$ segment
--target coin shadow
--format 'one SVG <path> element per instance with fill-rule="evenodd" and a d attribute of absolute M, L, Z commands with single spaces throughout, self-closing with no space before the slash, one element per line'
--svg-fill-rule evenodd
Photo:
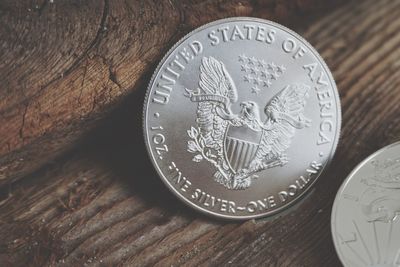
<path fill-rule="evenodd" d="M 119 106 L 106 117 L 102 123 L 88 134 L 82 142 L 82 148 L 86 150 L 90 157 L 103 166 L 110 170 L 114 177 L 132 194 L 140 198 L 148 207 L 158 206 L 167 213 L 174 214 L 181 214 L 184 216 L 191 216 L 194 211 L 176 198 L 167 188 L 163 183 L 152 165 L 144 142 L 142 114 L 146 88 L 135 88 L 134 92 L 125 98 Z"/>

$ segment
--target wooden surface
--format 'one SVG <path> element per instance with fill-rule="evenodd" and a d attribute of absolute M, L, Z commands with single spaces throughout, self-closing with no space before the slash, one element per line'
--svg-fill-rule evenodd
<path fill-rule="evenodd" d="M 282 21 L 294 20 L 306 12 L 316 11 L 337 5 L 335 0 L 323 1 L 319 0 L 217 1 L 182 1 L 178 0 L 148 1 L 131 0 L 127 1 L 92 0 L 82 1 L 37 0 L 1 0 L 0 5 L 0 74 L 1 86 L 0 97 L 0 186 L 12 182 L 37 170 L 41 166 L 69 149 L 114 108 L 120 105 L 122 100 L 133 91 L 143 91 L 156 64 L 165 52 L 180 38 L 189 31 L 207 22 L 229 16 L 260 16 Z"/>
<path fill-rule="evenodd" d="M 108 1 L 63 2 L 55 0 L 51 2 L 26 3 L 0 2 L 0 59 L 0 126 L 0 266 L 113 266 L 117 265 L 148 266 L 210 265 L 219 266 L 340 266 L 333 247 L 330 231 L 330 215 L 333 199 L 342 181 L 357 163 L 379 148 L 400 139 L 400 1 L 386 0 L 349 1 L 341 5 L 330 3 L 328 9 L 317 1 L 283 1 L 281 6 L 272 1 L 262 5 L 259 1 L 223 2 L 185 2 L 166 1 L 161 4 Z M 202 215 L 185 206 L 168 191 L 157 176 L 145 153 L 140 116 L 145 88 L 151 74 L 164 52 L 183 35 L 195 27 L 211 20 L 232 15 L 243 15 L 272 18 L 287 25 L 301 34 L 318 50 L 334 74 L 341 95 L 343 114 L 342 136 L 333 163 L 316 184 L 313 191 L 297 206 L 279 217 L 241 222 L 219 221 Z"/>

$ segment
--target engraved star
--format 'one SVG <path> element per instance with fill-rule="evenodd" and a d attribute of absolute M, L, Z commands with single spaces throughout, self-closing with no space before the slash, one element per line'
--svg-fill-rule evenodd
<path fill-rule="evenodd" d="M 261 90 L 261 89 L 256 86 L 254 86 L 251 88 L 252 92 L 253 93 L 257 95 L 258 95 Z"/>
<path fill-rule="evenodd" d="M 271 85 L 272 84 L 270 80 L 264 80 L 263 82 L 263 86 L 270 87 Z"/>
<path fill-rule="evenodd" d="M 276 66 L 273 62 L 268 64 L 268 69 L 272 71 L 275 71 L 273 70 L 277 67 Z"/>
<path fill-rule="evenodd" d="M 253 83 L 257 85 L 259 85 L 262 81 L 260 78 L 256 77 L 253 78 Z"/>
<path fill-rule="evenodd" d="M 253 78 L 249 75 L 244 75 L 246 76 L 243 76 L 245 82 L 251 82 L 249 81 Z"/>
<path fill-rule="evenodd" d="M 242 65 L 241 66 L 241 71 L 247 72 L 249 70 L 249 66 L 246 64 Z"/>
<path fill-rule="evenodd" d="M 258 66 L 262 68 L 264 68 L 266 64 L 267 63 L 263 60 L 258 60 Z"/>
<path fill-rule="evenodd" d="M 239 61 L 244 63 L 246 61 L 247 57 L 243 54 L 241 55 L 239 55 Z"/>
<path fill-rule="evenodd" d="M 248 64 L 250 65 L 254 65 L 254 63 L 251 58 L 248 58 Z"/>
<path fill-rule="evenodd" d="M 283 73 L 286 69 L 283 65 L 282 66 L 278 66 L 277 68 L 277 72 L 281 74 L 283 74 Z"/>
<path fill-rule="evenodd" d="M 270 77 L 272 80 L 277 80 L 277 75 L 273 73 L 272 74 L 271 72 Z"/>
<path fill-rule="evenodd" d="M 267 78 L 267 77 L 269 74 L 269 72 L 265 70 L 262 70 L 261 73 L 261 77 Z"/>
<path fill-rule="evenodd" d="M 255 57 L 250 57 L 252 58 L 248 58 L 249 64 L 251 65 L 255 65 L 256 60 Z"/>
<path fill-rule="evenodd" d="M 256 74 L 258 70 L 259 69 L 255 67 L 251 67 L 253 68 L 250 68 L 250 72 L 253 74 Z"/>

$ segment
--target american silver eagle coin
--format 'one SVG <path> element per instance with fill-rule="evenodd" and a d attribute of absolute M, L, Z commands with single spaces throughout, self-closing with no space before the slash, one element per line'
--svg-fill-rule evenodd
<path fill-rule="evenodd" d="M 169 51 L 157 68 L 150 82 L 144 106 L 144 135 L 150 157 L 160 177 L 170 190 L 186 203 L 200 211 L 223 218 L 248 219 L 274 214 L 289 206 L 303 195 L 318 178 L 331 159 L 337 146 L 341 122 L 340 102 L 336 86 L 329 69 L 314 48 L 297 34 L 281 25 L 262 19 L 239 17 L 220 20 L 205 25 L 188 34 Z"/>
<path fill-rule="evenodd" d="M 367 266 L 382 267 L 400 267 L 400 141 L 383 148 L 366 159 L 355 168 L 347 178 L 338 192 L 334 204 L 331 220 L 332 233 L 336 249 L 340 259 L 345 267 L 363 267 Z"/>

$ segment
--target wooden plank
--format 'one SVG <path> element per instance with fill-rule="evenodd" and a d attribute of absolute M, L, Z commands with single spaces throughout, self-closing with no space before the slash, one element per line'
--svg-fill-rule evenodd
<path fill-rule="evenodd" d="M 37 169 L 67 150 L 80 138 L 90 130 L 128 95 L 138 89 L 142 89 L 146 86 L 151 71 L 162 56 L 176 41 L 189 31 L 200 25 L 219 18 L 230 16 L 258 16 L 289 21 L 302 14 L 320 9 L 324 4 L 317 0 L 299 1 L 288 0 L 260 3 L 251 0 L 239 1 L 111 1 L 107 0 L 99 1 L 92 0 L 83 2 L 42 0 L 35 1 L 25 0 L 5 0 L 0 2 L 0 46 L 0 78 L 2 82 L 0 93 L 0 185 L 13 181 Z M 329 6 L 337 5 L 337 1 L 329 0 Z"/>

